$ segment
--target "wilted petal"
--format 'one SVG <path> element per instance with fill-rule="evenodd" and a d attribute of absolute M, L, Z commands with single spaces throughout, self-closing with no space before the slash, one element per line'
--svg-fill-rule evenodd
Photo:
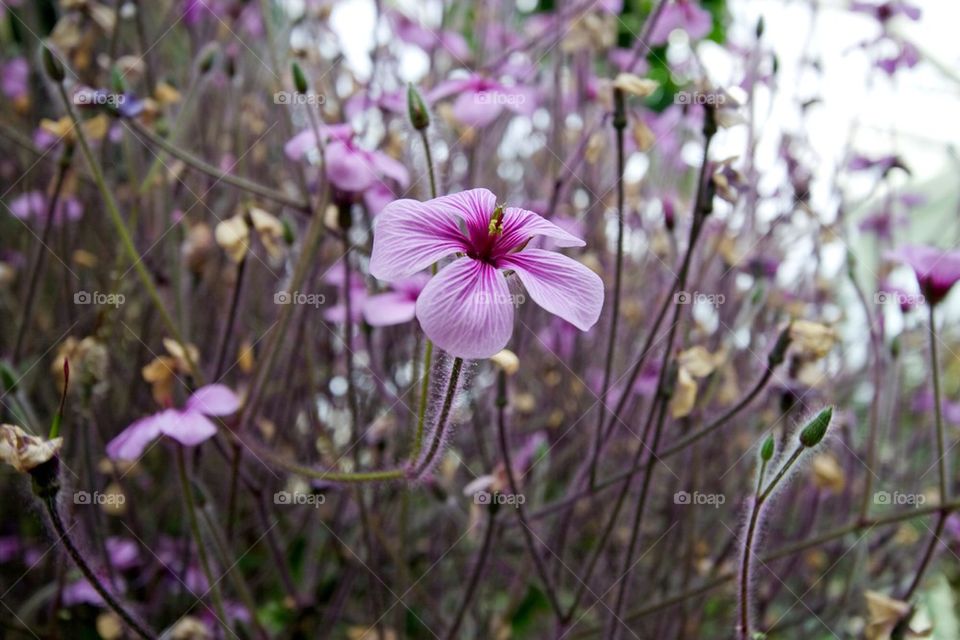
<path fill-rule="evenodd" d="M 218 416 L 230 415 L 238 410 L 240 405 L 239 398 L 227 386 L 220 384 L 211 384 L 198 389 L 188 398 L 185 409 L 200 412 L 204 414 Z"/>
<path fill-rule="evenodd" d="M 439 274 L 431 279 L 417 300 L 416 315 L 426 335 L 438 346 L 452 355 L 465 358 L 486 358 L 503 349 L 511 336 L 513 325 L 513 310 L 506 280 L 492 265 L 469 258 L 461 258 L 441 270 Z"/>
<path fill-rule="evenodd" d="M 501 256 L 498 260 L 498 267 L 514 270 L 535 302 L 548 311 L 564 319 L 583 331 L 590 329 L 598 320 L 603 305 L 604 293 L 603 283 L 598 275 L 579 262 L 557 253 L 538 249 L 528 249 L 518 253 Z"/>
<path fill-rule="evenodd" d="M 214 436 L 217 431 L 216 425 L 199 411 L 192 409 L 187 409 L 183 411 L 168 410 L 159 415 L 159 423 L 160 431 L 165 435 L 172 438 L 184 446 L 195 446 Z"/>
<path fill-rule="evenodd" d="M 160 424 L 165 413 L 178 413 L 172 410 L 168 410 L 163 412 L 146 417 L 136 421 L 119 434 L 108 443 L 106 449 L 108 457 L 115 460 L 135 460 L 141 456 L 147 445 L 158 437 L 161 433 Z"/>
<path fill-rule="evenodd" d="M 415 315 L 416 303 L 415 299 L 405 293 L 395 292 L 389 292 L 370 296 L 363 305 L 363 315 L 369 325 L 376 326 L 390 326 L 405 323 L 414 319 Z"/>
<path fill-rule="evenodd" d="M 456 215 L 448 207 L 436 206 L 436 200 L 424 202 L 407 199 L 390 202 L 376 218 L 373 248 L 370 263 L 370 273 L 376 278 L 388 281 L 412 275 L 452 253 L 466 250 L 466 240 L 459 227 Z"/>

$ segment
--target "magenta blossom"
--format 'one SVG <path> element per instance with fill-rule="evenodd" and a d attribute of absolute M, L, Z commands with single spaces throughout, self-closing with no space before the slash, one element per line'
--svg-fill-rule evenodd
<path fill-rule="evenodd" d="M 945 252 L 934 247 L 918 245 L 902 246 L 887 256 L 893 260 L 905 263 L 914 270 L 921 290 L 929 304 L 934 305 L 943 300 L 956 282 L 960 281 L 960 251 Z"/>
<path fill-rule="evenodd" d="M 416 316 L 428 338 L 453 356 L 484 359 L 505 348 L 513 329 L 514 306 L 505 272 L 514 272 L 535 303 L 586 332 L 596 323 L 603 305 L 604 287 L 600 277 L 579 262 L 555 252 L 527 247 L 532 237 L 544 235 L 563 247 L 584 246 L 584 242 L 533 212 L 514 207 L 497 206 L 495 194 L 486 189 L 474 189 L 421 202 L 406 199 L 391 202 L 378 217 L 369 271 L 380 280 L 394 281 L 411 276 L 445 257 L 460 254 L 427 283 L 416 303 Z"/>
<path fill-rule="evenodd" d="M 666 43 L 671 33 L 675 30 L 684 30 L 694 41 L 707 36 L 711 31 L 713 26 L 711 13 L 699 6 L 697 0 L 675 0 L 671 2 L 667 0 L 668 4 L 663 9 L 650 35 L 650 43 L 654 45 L 661 45 Z"/>
<path fill-rule="evenodd" d="M 532 88 L 515 85 L 506 85 L 496 80 L 478 75 L 474 75 L 464 78 L 449 80 L 440 84 L 431 91 L 428 96 L 429 101 L 433 102 L 456 95 L 453 107 L 453 116 L 463 124 L 474 127 L 481 127 L 491 124 L 506 109 L 522 115 L 531 115 L 537 107 L 536 92 Z"/>
<path fill-rule="evenodd" d="M 416 301 L 430 279 L 426 274 L 417 274 L 412 277 L 399 280 L 392 283 L 393 291 L 372 295 L 367 298 L 363 307 L 363 315 L 369 325 L 381 327 L 401 324 L 412 321 L 415 317 Z"/>
<path fill-rule="evenodd" d="M 339 189 L 349 192 L 363 192 L 382 183 L 383 178 L 392 180 L 405 189 L 409 184 L 409 174 L 404 165 L 385 153 L 378 151 L 369 151 L 360 147 L 354 137 L 354 133 L 349 124 L 320 127 L 319 134 L 324 139 L 325 169 L 327 178 Z M 284 148 L 285 154 L 292 160 L 300 160 L 317 148 L 317 137 L 312 128 L 308 128 L 287 142 Z"/>
<path fill-rule="evenodd" d="M 111 459 L 134 460 L 140 456 L 149 443 L 161 435 L 165 435 L 186 446 L 195 446 L 214 436 L 218 427 L 206 416 L 225 416 L 236 412 L 239 407 L 239 399 L 228 387 L 218 384 L 212 384 L 200 388 L 189 397 L 184 409 L 167 409 L 134 422 L 107 444 L 107 454 Z"/>
<path fill-rule="evenodd" d="M 9 209 L 14 216 L 21 220 L 34 219 L 41 223 L 45 222 L 48 204 L 46 195 L 40 191 L 29 191 L 11 201 Z M 54 211 L 54 223 L 59 225 L 66 221 L 71 222 L 80 219 L 83 214 L 83 207 L 79 200 L 67 195 L 59 200 Z"/>

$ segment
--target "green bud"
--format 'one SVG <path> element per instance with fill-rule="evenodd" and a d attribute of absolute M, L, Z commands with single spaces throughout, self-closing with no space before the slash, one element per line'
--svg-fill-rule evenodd
<path fill-rule="evenodd" d="M 773 435 L 771 433 L 762 444 L 760 455 L 762 460 L 766 462 L 771 460 L 773 456 L 775 448 L 775 443 Z"/>
<path fill-rule="evenodd" d="M 294 85 L 295 89 L 298 93 L 305 94 L 308 90 L 308 83 L 305 75 L 300 65 L 295 60 L 291 66 Z"/>
<path fill-rule="evenodd" d="M 758 21 L 756 25 L 755 32 L 758 39 L 763 35 L 765 28 L 765 22 L 763 16 L 761 16 Z"/>
<path fill-rule="evenodd" d="M 785 358 L 786 352 L 790 345 L 791 341 L 791 326 L 789 323 L 781 332 L 778 337 L 777 341 L 768 356 L 768 367 L 772 369 L 782 364 Z"/>
<path fill-rule="evenodd" d="M 425 130 L 429 126 L 430 120 L 429 112 L 421 96 L 412 83 L 409 83 L 407 93 L 408 113 L 412 126 L 419 131 Z"/>
<path fill-rule="evenodd" d="M 56 56 L 48 45 L 44 44 L 42 48 L 42 60 L 45 71 L 49 78 L 55 82 L 59 83 L 63 81 L 65 77 L 65 69 L 63 64 Z"/>
<path fill-rule="evenodd" d="M 832 418 L 833 406 L 829 406 L 822 410 L 811 420 L 807 424 L 800 433 L 799 438 L 802 445 L 808 448 L 813 447 L 820 443 L 826 433 L 828 427 Z"/>
<path fill-rule="evenodd" d="M 219 49 L 216 44 L 210 44 L 203 49 L 200 54 L 198 68 L 200 74 L 206 74 L 211 71 L 215 63 Z"/>
<path fill-rule="evenodd" d="M 283 233 L 283 238 L 287 245 L 292 246 L 294 243 L 296 234 L 293 226 L 288 219 L 284 218 L 283 217 L 282 221 Z"/>

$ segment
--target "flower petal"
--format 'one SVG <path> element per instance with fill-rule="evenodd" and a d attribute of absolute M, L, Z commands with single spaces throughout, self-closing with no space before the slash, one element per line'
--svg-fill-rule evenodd
<path fill-rule="evenodd" d="M 395 325 L 408 322 L 414 319 L 416 304 L 415 299 L 405 293 L 395 292 L 388 292 L 371 296 L 366 301 L 363 306 L 363 315 L 369 325 L 378 327 Z"/>
<path fill-rule="evenodd" d="M 465 358 L 487 358 L 505 347 L 512 333 L 514 313 L 506 280 L 493 265 L 469 258 L 461 258 L 441 270 L 439 274 L 431 279 L 417 300 L 416 315 L 426 335 L 439 347 L 454 356 Z"/>
<path fill-rule="evenodd" d="M 147 445 L 160 435 L 160 428 L 161 418 L 166 411 L 137 420 L 109 442 L 106 447 L 108 457 L 115 460 L 135 460 L 141 456 Z"/>
<path fill-rule="evenodd" d="M 493 122 L 503 111 L 504 105 L 499 93 L 492 91 L 469 91 L 458 96 L 453 105 L 453 115 L 457 120 L 466 125 L 477 128 L 484 127 Z"/>
<path fill-rule="evenodd" d="M 363 191 L 375 183 L 377 179 L 374 166 L 362 151 L 356 151 L 351 149 L 344 143 L 337 141 L 331 141 L 325 150 L 326 175 L 335 186 L 345 191 L 356 192 Z"/>
<path fill-rule="evenodd" d="M 185 409 L 200 412 L 207 415 L 222 416 L 233 414 L 239 409 L 240 405 L 239 399 L 234 392 L 224 385 L 220 384 L 211 384 L 198 389 L 188 398 Z"/>
<path fill-rule="evenodd" d="M 436 205 L 436 200 L 423 202 L 407 199 L 401 199 L 388 203 L 375 219 L 374 239 L 369 272 L 378 279 L 389 281 L 412 275 L 452 253 L 466 250 L 466 239 L 460 230 L 457 218 L 449 208 Z"/>
<path fill-rule="evenodd" d="M 486 188 L 476 188 L 436 198 L 427 202 L 433 206 L 454 215 L 464 222 L 470 239 L 474 246 L 482 246 L 486 241 L 489 231 L 489 224 L 496 207 L 496 196 Z"/>
<path fill-rule="evenodd" d="M 195 446 L 214 436 L 217 431 L 216 425 L 200 412 L 192 409 L 187 409 L 183 411 L 171 410 L 164 411 L 159 417 L 160 432 L 186 446 Z"/>
<path fill-rule="evenodd" d="M 585 245 L 584 241 L 574 236 L 552 222 L 531 211 L 515 207 L 509 207 L 504 210 L 503 225 L 503 233 L 498 239 L 496 244 L 495 253 L 506 253 L 519 246 L 534 236 L 544 236 L 554 240 L 555 245 L 561 247 L 580 247 Z"/>
<path fill-rule="evenodd" d="M 518 253 L 501 256 L 498 260 L 498 266 L 505 269 L 510 268 L 515 271 L 534 301 L 548 311 L 566 320 L 584 332 L 589 329 L 598 321 L 604 298 L 604 286 L 599 276 L 582 264 L 564 255 L 540 249 L 527 249 Z"/>

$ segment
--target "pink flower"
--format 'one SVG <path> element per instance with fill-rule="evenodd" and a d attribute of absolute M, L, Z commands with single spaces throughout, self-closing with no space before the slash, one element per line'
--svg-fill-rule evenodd
<path fill-rule="evenodd" d="M 429 93 L 428 98 L 430 103 L 456 95 L 453 107 L 453 115 L 466 126 L 481 127 L 491 124 L 506 108 L 521 115 L 531 115 L 537 107 L 535 89 L 517 85 L 509 86 L 496 80 L 477 75 L 473 75 L 466 78 L 450 80 L 440 84 Z"/>
<path fill-rule="evenodd" d="M 21 99 L 29 94 L 29 66 L 26 60 L 22 57 L 17 57 L 2 65 L 2 79 L 0 79 L 0 90 L 9 98 L 13 100 Z"/>
<path fill-rule="evenodd" d="M 661 14 L 650 35 L 650 44 L 655 45 L 661 45 L 667 42 L 669 35 L 675 30 L 679 29 L 687 32 L 691 39 L 697 40 L 708 35 L 712 29 L 713 24 L 710 12 L 700 7 L 695 0 L 677 0 L 671 2 L 662 10 Z"/>
<path fill-rule="evenodd" d="M 409 184 L 409 172 L 399 161 L 380 151 L 369 151 L 360 147 L 354 139 L 354 132 L 348 124 L 321 127 L 319 132 L 325 143 L 326 177 L 339 189 L 349 192 L 363 192 L 381 183 L 382 179 L 391 179 L 405 189 Z M 317 148 L 317 139 L 312 128 L 308 128 L 287 142 L 284 148 L 285 154 L 292 160 L 300 160 Z"/>
<path fill-rule="evenodd" d="M 36 219 L 40 223 L 45 223 L 48 203 L 47 198 L 42 191 L 29 191 L 14 199 L 9 206 L 9 211 L 20 220 Z M 79 200 L 67 195 L 59 200 L 54 211 L 54 223 L 58 225 L 66 221 L 72 222 L 81 218 L 83 214 L 83 207 Z"/>
<path fill-rule="evenodd" d="M 392 291 L 374 295 L 368 297 L 363 306 L 363 315 L 369 325 L 381 327 L 402 324 L 413 320 L 415 316 L 416 301 L 430 279 L 426 274 L 417 274 L 412 277 L 395 281 L 392 285 Z"/>
<path fill-rule="evenodd" d="M 934 305 L 943 300 L 956 282 L 960 280 L 960 251 L 944 252 L 934 247 L 918 245 L 907 245 L 899 248 L 888 255 L 889 259 L 906 263 L 914 270 L 921 290 L 929 304 Z"/>
<path fill-rule="evenodd" d="M 218 384 L 212 384 L 200 388 L 189 397 L 184 409 L 167 409 L 134 422 L 107 444 L 107 454 L 112 459 L 134 460 L 140 456 L 149 443 L 161 435 L 166 435 L 186 446 L 195 446 L 214 436 L 218 427 L 206 416 L 225 416 L 236 412 L 239 407 L 239 399 L 228 387 Z"/>
<path fill-rule="evenodd" d="M 380 280 L 393 281 L 411 276 L 449 255 L 460 254 L 429 281 L 416 302 L 416 315 L 426 335 L 441 348 L 455 356 L 466 358 L 487 358 L 505 347 L 512 333 L 514 308 L 504 271 L 513 271 L 536 303 L 585 332 L 596 323 L 603 305 L 604 287 L 600 277 L 575 260 L 553 252 L 526 246 L 534 236 L 545 236 L 566 247 L 583 246 L 584 242 L 533 212 L 514 207 L 498 207 L 493 193 L 486 189 L 474 189 L 424 202 L 403 199 L 390 203 L 378 217 L 369 271 Z"/>

